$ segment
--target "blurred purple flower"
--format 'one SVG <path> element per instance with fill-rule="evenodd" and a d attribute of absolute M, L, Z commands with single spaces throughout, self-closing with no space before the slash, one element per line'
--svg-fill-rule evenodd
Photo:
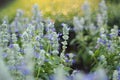
<path fill-rule="evenodd" d="M 76 63 L 76 60 L 74 58 L 72 61 L 72 64 Z"/>
<path fill-rule="evenodd" d="M 13 48 L 14 47 L 12 43 L 11 45 L 10 43 L 9 48 Z"/>
<path fill-rule="evenodd" d="M 84 79 L 85 80 L 95 80 L 94 77 L 95 79 L 95 75 L 93 74 L 89 74 L 85 76 Z"/>
<path fill-rule="evenodd" d="M 10 71 L 15 70 L 16 70 L 16 66 L 8 66 L 8 67 Z"/>
<path fill-rule="evenodd" d="M 55 80 L 54 75 L 50 75 L 49 78 L 49 80 Z"/>
<path fill-rule="evenodd" d="M 18 70 L 25 76 L 30 74 L 30 71 L 27 67 L 26 63 L 25 62 L 21 62 L 21 64 L 17 65 L 16 66 L 17 71 Z"/>
<path fill-rule="evenodd" d="M 34 54 L 35 58 L 40 58 L 40 54 L 36 52 Z"/>
<path fill-rule="evenodd" d="M 106 44 L 107 43 L 106 40 L 100 39 L 99 38 L 99 42 L 103 44 Z"/>
<path fill-rule="evenodd" d="M 47 59 L 43 60 L 46 62 L 49 62 L 49 60 Z"/>
<path fill-rule="evenodd" d="M 118 80 L 120 80 L 120 67 L 117 67 L 118 75 Z"/>
<path fill-rule="evenodd" d="M 71 62 L 67 59 L 64 61 L 67 63 Z"/>
<path fill-rule="evenodd" d="M 29 73 L 31 72 L 27 69 L 24 68 L 20 70 L 24 76 L 31 74 Z"/>
<path fill-rule="evenodd" d="M 67 53 L 66 52 L 65 57 L 69 57 L 69 53 Z"/>
<path fill-rule="evenodd" d="M 24 50 L 22 49 L 20 49 L 19 52 L 24 53 Z"/>
<path fill-rule="evenodd" d="M 40 45 L 40 49 L 43 49 L 43 47 L 44 46 Z"/>
<path fill-rule="evenodd" d="M 58 33 L 58 35 L 59 37 L 63 35 L 62 33 Z"/>
<path fill-rule="evenodd" d="M 3 53 L 2 56 L 4 58 L 5 58 L 9 55 L 7 53 Z"/>
<path fill-rule="evenodd" d="M 44 37 L 52 41 L 53 39 L 53 35 L 51 34 L 47 34 L 49 35 L 45 35 Z"/>
<path fill-rule="evenodd" d="M 120 36 L 120 30 L 118 30 L 118 36 Z"/>

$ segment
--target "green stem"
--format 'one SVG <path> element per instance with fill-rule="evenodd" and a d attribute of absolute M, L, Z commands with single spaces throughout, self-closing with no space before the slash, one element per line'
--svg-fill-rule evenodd
<path fill-rule="evenodd" d="M 37 73 L 37 75 L 36 80 L 40 79 L 39 78 L 40 70 L 40 66 Z"/>

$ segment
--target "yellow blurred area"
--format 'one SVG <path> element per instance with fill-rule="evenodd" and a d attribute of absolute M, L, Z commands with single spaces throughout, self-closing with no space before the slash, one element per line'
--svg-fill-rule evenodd
<path fill-rule="evenodd" d="M 25 5 L 25 8 L 29 10 L 30 8 L 31 10 L 31 5 L 38 4 L 43 13 L 44 14 L 49 12 L 53 15 L 59 14 L 63 13 L 62 14 L 66 15 L 70 12 L 71 12 L 75 13 L 73 12 L 78 11 L 82 8 L 80 7 L 84 2 L 86 0 L 28 0 L 30 1 L 26 0 L 22 0 Z M 98 2 L 98 0 L 89 0 L 89 4 L 94 8 L 97 6 Z"/>
<path fill-rule="evenodd" d="M 9 15 L 7 16 L 15 15 L 17 9 L 22 9 L 26 12 L 24 13 L 29 16 L 30 14 L 30 10 L 31 12 L 32 7 L 34 4 L 38 4 L 40 8 L 40 11 L 41 9 L 43 15 L 47 17 L 49 16 L 53 18 L 55 18 L 56 15 L 72 16 L 74 15 L 75 16 L 76 14 L 80 14 L 81 12 L 81 5 L 83 5 L 83 4 L 86 0 L 17 0 L 15 1 L 7 7 L 6 8 L 1 10 L 0 12 L 0 16 L 2 16 Z M 93 10 L 96 9 L 97 9 L 98 4 L 99 0 L 87 0 L 92 8 Z M 69 15 L 70 14 L 72 15 Z"/>

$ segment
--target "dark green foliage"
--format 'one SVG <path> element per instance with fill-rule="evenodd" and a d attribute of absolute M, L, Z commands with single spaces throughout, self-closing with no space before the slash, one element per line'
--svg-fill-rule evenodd
<path fill-rule="evenodd" d="M 111 26 L 116 25 L 120 26 L 120 4 L 115 5 L 117 4 L 110 4 L 108 7 L 108 25 Z"/>
<path fill-rule="evenodd" d="M 120 3 L 120 0 L 106 0 L 107 2 L 114 3 L 118 3 L 116 4 Z"/>

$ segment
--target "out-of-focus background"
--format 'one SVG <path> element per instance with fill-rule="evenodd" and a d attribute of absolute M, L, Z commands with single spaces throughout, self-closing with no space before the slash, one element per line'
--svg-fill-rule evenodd
<path fill-rule="evenodd" d="M 0 22 L 1 22 L 4 16 L 8 16 L 10 21 L 11 20 L 12 20 L 16 13 L 17 8 L 18 9 L 21 9 L 25 11 L 24 15 L 25 14 L 27 16 L 31 15 L 31 9 L 34 4 L 38 4 L 40 8 L 40 10 L 41 10 L 44 17 L 49 17 L 60 22 L 64 22 L 67 21 L 69 23 L 73 17 L 77 15 L 77 16 L 82 14 L 81 8 L 82 4 L 86 1 L 84 0 L 51 0 L 53 1 L 49 0 L 43 0 L 45 1 L 41 0 L 0 0 Z M 108 7 L 109 24 L 111 25 L 113 24 L 120 25 L 120 19 L 119 21 L 120 15 L 119 16 L 120 12 L 120 0 L 106 0 Z M 88 0 L 88 3 L 89 1 L 91 8 L 92 6 L 92 11 L 93 11 L 97 10 L 98 4 L 100 0 Z"/>
<path fill-rule="evenodd" d="M 32 7 L 34 4 L 38 4 L 42 13 L 44 16 L 45 17 L 49 17 L 55 20 L 63 21 L 70 20 L 71 20 L 73 16 L 80 15 L 82 13 L 81 10 L 81 6 L 84 2 L 86 0 L 0 0 L 0 21 L 4 16 L 8 16 L 10 20 L 14 17 L 17 9 L 21 9 L 25 11 L 24 15 L 25 14 L 27 16 L 31 15 L 31 12 L 30 12 L 32 8 Z M 97 7 L 99 0 L 89 0 L 89 3 L 92 8 L 92 10 L 98 9 L 97 8 Z"/>

